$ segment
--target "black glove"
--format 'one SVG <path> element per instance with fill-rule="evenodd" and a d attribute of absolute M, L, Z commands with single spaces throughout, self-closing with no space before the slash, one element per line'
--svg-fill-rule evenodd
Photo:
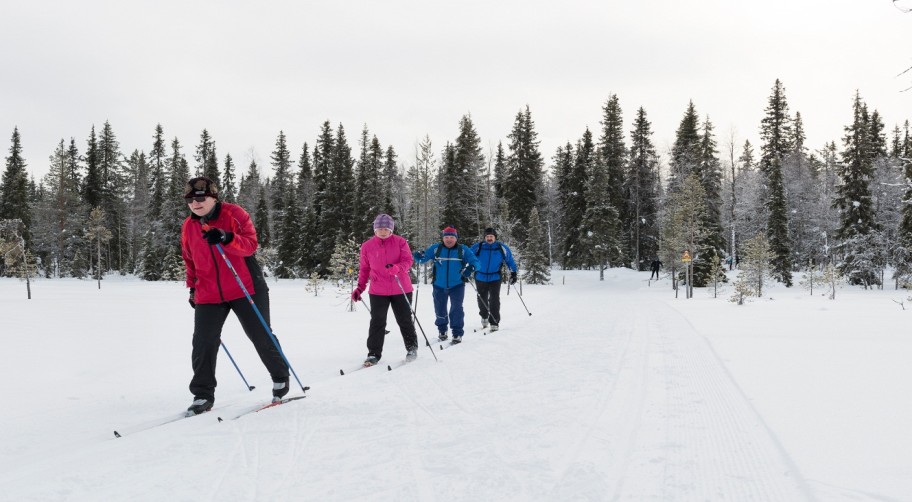
<path fill-rule="evenodd" d="M 203 238 L 211 245 L 222 243 L 223 244 L 227 244 L 232 241 L 234 236 L 233 232 L 223 230 L 216 228 L 210 228 L 209 230 L 203 232 Z"/>
<path fill-rule="evenodd" d="M 510 285 L 514 285 L 517 281 L 517 274 L 515 271 L 511 271 L 510 274 L 509 283 Z"/>
<path fill-rule="evenodd" d="M 191 307 L 195 309 L 195 288 L 190 288 L 190 292 L 188 301 Z"/>

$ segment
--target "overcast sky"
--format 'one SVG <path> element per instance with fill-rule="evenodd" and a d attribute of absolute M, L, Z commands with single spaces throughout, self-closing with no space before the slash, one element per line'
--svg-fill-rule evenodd
<path fill-rule="evenodd" d="M 757 131 L 775 78 L 782 79 L 791 111 L 803 114 L 809 147 L 815 149 L 834 139 L 841 148 L 842 128 L 851 121 L 851 103 L 857 89 L 870 108 L 879 110 L 889 131 L 912 116 L 912 91 L 899 92 L 912 85 L 912 72 L 896 77 L 912 63 L 912 14 L 903 14 L 887 0 L 734 0 L 466 1 L 399 0 L 329 1 L 36 1 L 4 2 L 0 28 L 0 145 L 6 158 L 13 128 L 18 126 L 29 171 L 39 178 L 47 172 L 48 158 L 61 138 L 75 137 L 83 153 L 90 128 L 110 121 L 124 153 L 150 149 L 155 125 L 161 122 L 167 138 L 179 137 L 189 161 L 204 127 L 215 140 L 220 161 L 229 152 L 244 172 L 252 156 L 265 168 L 279 131 L 283 129 L 296 159 L 305 141 L 312 146 L 325 119 L 344 126 L 356 156 L 361 128 L 366 124 L 384 147 L 394 145 L 402 162 L 411 164 L 417 142 L 428 134 L 438 152 L 457 136 L 459 118 L 470 113 L 487 152 L 507 137 L 517 112 L 529 104 L 548 164 L 557 146 L 576 141 L 588 125 L 597 139 L 603 105 L 612 93 L 619 97 L 628 136 L 636 110 L 642 105 L 651 121 L 658 153 L 665 155 L 689 101 L 714 123 L 721 151 L 734 131 L 738 148 L 747 138 L 759 148 Z"/>

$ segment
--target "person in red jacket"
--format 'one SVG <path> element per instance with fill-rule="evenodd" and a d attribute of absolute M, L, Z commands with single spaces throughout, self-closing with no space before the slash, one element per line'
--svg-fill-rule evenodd
<path fill-rule="evenodd" d="M 402 336 L 407 353 L 406 359 L 410 361 L 417 358 L 417 336 L 412 319 L 411 305 L 412 297 L 412 286 L 408 272 L 413 262 L 411 252 L 406 240 L 400 236 L 393 234 L 394 220 L 390 215 L 379 214 L 373 224 L 375 236 L 364 242 L 361 247 L 358 283 L 351 296 L 353 301 L 359 302 L 370 281 L 370 306 L 371 318 L 367 342 L 368 356 L 364 362 L 365 367 L 375 365 L 380 360 L 384 343 L 387 314 L 391 306 Z"/>
<path fill-rule="evenodd" d="M 256 231 L 248 213 L 240 206 L 218 200 L 218 189 L 210 178 L 198 177 L 188 181 L 185 188 L 185 198 L 192 214 L 183 222 L 181 239 L 182 253 L 186 268 L 186 284 L 190 289 L 189 304 L 195 309 L 192 345 L 192 363 L 193 375 L 189 388 L 195 398 L 187 414 L 198 414 L 210 410 L 214 403 L 214 393 L 216 385 L 215 370 L 222 328 L 230 311 L 234 312 L 272 378 L 273 384 L 273 396 L 281 398 L 289 392 L 289 371 L 281 354 L 246 298 L 234 275 L 214 246 L 219 243 L 267 324 L 270 324 L 268 287 L 254 255 L 258 245 Z"/>

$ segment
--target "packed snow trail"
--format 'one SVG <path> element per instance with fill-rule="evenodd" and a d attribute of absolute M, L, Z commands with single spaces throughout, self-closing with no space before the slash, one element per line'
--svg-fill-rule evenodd
<path fill-rule="evenodd" d="M 4 494 L 14 500 L 185 500 L 361 500 L 369 498 L 406 501 L 493 500 L 717 500 L 798 501 L 815 499 L 796 468 L 703 337 L 666 303 L 637 293 L 631 282 L 587 281 L 562 287 L 548 302 L 535 302 L 537 287 L 525 287 L 524 296 L 534 315 L 529 317 L 516 297 L 502 295 L 503 329 L 486 336 L 469 332 L 457 350 L 446 350 L 437 364 L 424 349 L 418 360 L 395 371 L 358 371 L 340 378 L 337 371 L 327 371 L 324 380 L 309 379 L 309 398 L 219 424 L 212 413 L 68 453 L 3 475 Z M 64 491 L 41 481 L 62 472 L 71 480 Z M 390 352 L 380 365 L 399 359 Z M 399 342 L 394 331 L 387 344 Z M 351 361 L 332 361 L 335 367 Z"/>

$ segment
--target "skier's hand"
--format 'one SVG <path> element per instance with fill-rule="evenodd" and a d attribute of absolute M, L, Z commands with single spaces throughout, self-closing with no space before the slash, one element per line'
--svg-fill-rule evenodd
<path fill-rule="evenodd" d="M 465 281 L 467 281 L 471 279 L 472 275 L 475 271 L 475 267 L 471 265 L 467 265 L 463 271 L 462 276 Z"/>
<path fill-rule="evenodd" d="M 514 285 L 517 281 L 517 272 L 513 271 L 512 270 L 510 274 L 509 283 L 510 285 Z"/>
<path fill-rule="evenodd" d="M 188 301 L 191 307 L 195 309 L 195 288 L 190 288 L 189 297 Z"/>
<path fill-rule="evenodd" d="M 401 268 L 396 264 L 389 264 L 386 269 L 388 274 L 391 276 L 396 276 L 401 270 Z"/>
<path fill-rule="evenodd" d="M 420 251 L 414 251 L 412 255 L 413 259 L 417 262 L 423 259 L 424 259 L 424 253 Z"/>
<path fill-rule="evenodd" d="M 362 290 L 359 288 L 355 288 L 352 293 L 351 296 L 352 301 L 357 302 L 361 301 Z"/>
<path fill-rule="evenodd" d="M 227 244 L 232 241 L 234 236 L 233 232 L 223 230 L 216 228 L 211 228 L 208 230 L 203 232 L 203 238 L 211 245 L 220 244 L 218 243 Z"/>

